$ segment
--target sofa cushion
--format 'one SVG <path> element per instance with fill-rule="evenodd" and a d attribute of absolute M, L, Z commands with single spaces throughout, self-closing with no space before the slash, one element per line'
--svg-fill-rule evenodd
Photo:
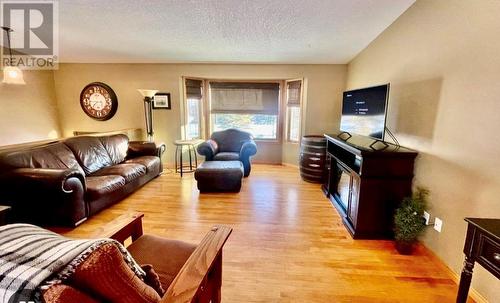
<path fill-rule="evenodd" d="M 122 176 L 125 180 L 127 184 L 137 178 L 146 174 L 146 168 L 144 165 L 133 163 L 122 163 L 124 164 L 119 164 L 107 167 L 105 167 L 94 173 L 90 176 L 98 176 L 117 175 Z"/>
<path fill-rule="evenodd" d="M 127 264 L 117 246 L 112 243 L 107 243 L 94 250 L 85 260 L 76 267 L 74 273 L 70 278 L 69 284 L 73 285 L 77 285 L 79 289 L 85 290 L 85 292 L 104 299 L 105 302 L 138 303 L 155 303 L 162 300 L 156 291 L 141 280 Z"/>
<path fill-rule="evenodd" d="M 87 176 L 95 172 L 104 167 L 111 165 L 112 161 L 107 151 L 104 146 L 101 142 L 99 138 L 95 137 L 87 136 L 80 136 L 67 139 L 64 142 L 73 152 L 80 165 L 83 169 Z"/>
<path fill-rule="evenodd" d="M 107 175 L 105 176 L 90 176 L 86 177 L 87 188 L 86 195 L 92 200 L 96 199 L 114 191 L 126 184 L 124 177 L 117 175 Z"/>
<path fill-rule="evenodd" d="M 72 151 L 65 144 L 57 142 L 52 144 L 25 149 L 24 150 L 8 151 L 0 154 L 0 171 L 4 171 L 16 168 L 55 168 L 66 169 L 66 168 L 78 170 L 83 174 L 84 172 Z"/>
<path fill-rule="evenodd" d="M 65 303 L 69 302 L 88 303 L 98 303 L 99 301 L 71 286 L 63 284 L 53 284 L 48 289 L 43 292 L 43 298 L 45 303 Z"/>
<path fill-rule="evenodd" d="M 159 172 L 160 170 L 161 162 L 159 157 L 153 156 L 142 156 L 140 157 L 139 157 L 127 160 L 125 163 L 130 164 L 139 164 L 145 166 L 147 170 L 147 173 L 153 172 Z"/>
<path fill-rule="evenodd" d="M 163 289 L 167 290 L 177 274 L 195 249 L 195 245 L 184 242 L 174 240 L 170 240 L 152 235 L 144 235 L 132 243 L 127 249 L 136 261 L 140 264 L 151 264 L 160 278 Z"/>
<path fill-rule="evenodd" d="M 113 164 L 118 164 L 124 161 L 127 155 L 128 148 L 128 144 L 129 140 L 127 136 L 122 134 L 118 134 L 116 135 L 100 137 L 99 138 L 107 152 Z"/>
<path fill-rule="evenodd" d="M 220 161 L 237 161 L 240 159 L 239 154 L 240 153 L 232 152 L 219 152 L 221 153 L 217 153 L 213 158 L 213 160 Z"/>

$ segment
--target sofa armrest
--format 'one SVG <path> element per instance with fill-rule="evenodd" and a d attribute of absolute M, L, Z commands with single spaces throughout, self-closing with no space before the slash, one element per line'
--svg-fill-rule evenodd
<path fill-rule="evenodd" d="M 255 155 L 257 152 L 257 146 L 254 140 L 246 140 L 242 145 L 240 152 L 240 159 L 247 159 L 251 156 Z"/>
<path fill-rule="evenodd" d="M 127 154 L 128 159 L 137 157 L 142 156 L 157 156 L 161 158 L 162 154 L 166 151 L 166 145 L 163 143 L 159 143 L 144 141 L 130 141 Z"/>
<path fill-rule="evenodd" d="M 4 177 L 8 184 L 12 185 L 21 184 L 24 186 L 34 185 L 38 187 L 43 187 L 48 189 L 65 193 L 72 193 L 74 189 L 68 181 L 71 178 L 77 178 L 81 183 L 85 191 L 86 187 L 85 177 L 78 170 L 70 169 L 56 169 L 34 168 L 18 168 L 7 173 Z"/>
<path fill-rule="evenodd" d="M 197 152 L 201 155 L 205 156 L 206 161 L 211 161 L 213 158 L 218 152 L 218 147 L 217 143 L 214 140 L 210 139 L 198 145 L 197 150 Z"/>
<path fill-rule="evenodd" d="M 3 200 L 12 206 L 13 216 L 16 220 L 45 225 L 56 226 L 76 226 L 86 219 L 88 212 L 87 206 L 84 200 L 85 186 L 86 188 L 85 178 L 79 170 L 70 169 L 18 168 L 3 174 L 0 179 L 0 191 Z"/>
<path fill-rule="evenodd" d="M 109 222 L 103 226 L 99 228 L 93 233 L 92 238 L 110 238 L 115 240 L 123 244 L 130 236 L 132 242 L 136 240 L 143 235 L 142 223 L 142 219 L 144 216 L 144 214 L 139 212 L 128 212 Z"/>
<path fill-rule="evenodd" d="M 252 139 L 244 142 L 240 150 L 240 157 L 239 155 L 240 160 L 243 164 L 244 168 L 244 177 L 248 177 L 250 173 L 251 169 L 251 162 L 250 157 L 256 154 L 257 152 L 257 146 L 254 140 Z"/>
<path fill-rule="evenodd" d="M 220 292 L 222 273 L 222 248 L 232 232 L 232 228 L 225 226 L 214 226 L 205 236 L 180 270 L 170 285 L 160 302 L 165 303 L 210 302 L 220 302 Z"/>

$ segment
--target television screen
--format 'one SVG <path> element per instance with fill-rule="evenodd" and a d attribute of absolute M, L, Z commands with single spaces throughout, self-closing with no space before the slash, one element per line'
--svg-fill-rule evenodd
<path fill-rule="evenodd" d="M 389 90 L 389 84 L 379 86 L 348 91 L 343 93 L 343 103 L 340 130 L 349 133 L 372 137 L 376 139 L 383 140 L 385 131 L 386 111 L 387 102 Z"/>

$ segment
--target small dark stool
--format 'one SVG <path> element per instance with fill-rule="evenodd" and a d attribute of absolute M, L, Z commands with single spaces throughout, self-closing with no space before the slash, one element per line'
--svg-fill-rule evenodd
<path fill-rule="evenodd" d="M 175 172 L 178 173 L 179 171 L 182 178 L 183 173 L 189 173 L 194 172 L 197 166 L 198 166 L 197 161 L 197 154 L 195 146 L 203 141 L 201 140 L 177 140 L 173 142 L 176 147 L 175 154 Z M 189 165 L 185 165 L 183 161 L 183 152 L 185 145 L 188 149 L 189 159 Z M 196 165 L 193 166 L 193 157 Z"/>
<path fill-rule="evenodd" d="M 201 193 L 208 192 L 240 192 L 242 180 L 244 173 L 244 168 L 242 162 L 238 161 L 205 161 L 195 170 L 195 178 L 197 181 L 197 187 Z"/>

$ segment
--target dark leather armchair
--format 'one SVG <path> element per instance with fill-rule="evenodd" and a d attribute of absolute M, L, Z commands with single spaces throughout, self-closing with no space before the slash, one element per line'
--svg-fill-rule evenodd
<path fill-rule="evenodd" d="M 257 153 L 257 147 L 251 134 L 237 129 L 229 129 L 222 131 L 214 132 L 209 140 L 199 145 L 197 149 L 198 153 L 204 156 L 206 161 L 242 161 L 244 168 L 244 175 L 245 177 L 249 176 L 251 169 L 251 162 L 250 157 Z"/>

